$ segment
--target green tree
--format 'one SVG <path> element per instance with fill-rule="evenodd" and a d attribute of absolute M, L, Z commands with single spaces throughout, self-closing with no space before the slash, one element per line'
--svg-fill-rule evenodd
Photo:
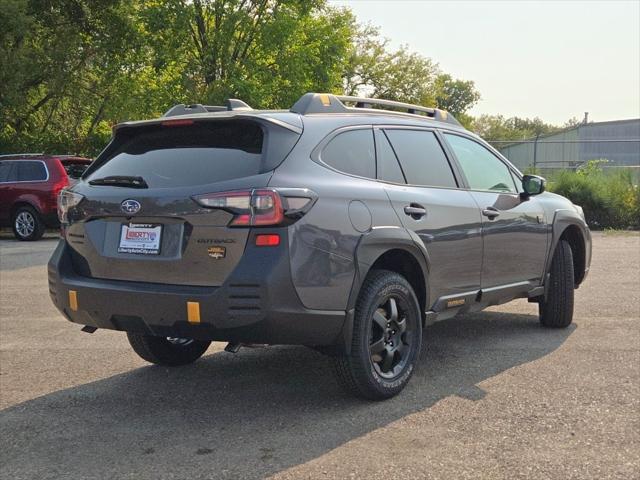
<path fill-rule="evenodd" d="M 443 108 L 455 115 L 462 115 L 472 107 L 481 97 L 473 82 L 454 79 L 449 75 L 442 72 L 437 63 L 426 57 L 410 51 L 406 45 L 394 51 L 389 49 L 389 40 L 380 36 L 378 28 L 366 25 L 357 29 L 343 81 L 345 93 L 349 95 L 361 95 Z"/>
<path fill-rule="evenodd" d="M 466 81 L 452 78 L 450 74 L 441 74 L 436 78 L 435 85 L 435 101 L 437 107 L 446 110 L 455 116 L 460 116 L 464 114 L 480 100 L 480 94 L 477 90 L 473 81 Z"/>
<path fill-rule="evenodd" d="M 506 118 L 501 115 L 482 115 L 472 120 L 470 128 L 476 133 L 489 141 L 493 140 L 498 141 L 513 140 L 515 141 L 529 139 L 537 136 L 550 134 L 561 130 L 564 128 L 545 123 L 537 117 L 532 119 L 514 117 Z"/>
<path fill-rule="evenodd" d="M 0 131 L 0 152 L 36 151 L 95 154 L 107 143 L 113 123 L 160 115 L 175 103 L 220 103 L 230 97 L 241 98 L 256 108 L 279 108 L 291 106 L 304 92 L 315 91 L 368 95 L 445 108 L 468 122 L 465 112 L 479 99 L 473 83 L 454 79 L 442 72 L 436 63 L 403 47 L 393 51 L 375 27 L 358 25 L 349 9 L 330 7 L 325 0 L 147 0 L 138 3 L 125 0 L 0 0 Z"/>

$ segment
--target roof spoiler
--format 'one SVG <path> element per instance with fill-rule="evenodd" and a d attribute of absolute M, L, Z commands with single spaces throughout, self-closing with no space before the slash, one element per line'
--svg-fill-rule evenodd
<path fill-rule="evenodd" d="M 459 122 L 445 110 L 400 102 L 382 99 L 348 96 L 318 93 L 306 93 L 291 107 L 290 111 L 302 115 L 317 113 L 352 113 L 356 112 L 360 109 L 375 110 L 382 110 L 414 115 L 425 116 L 434 120 L 448 123 L 460 126 Z M 355 104 L 354 107 L 349 107 L 344 103 L 350 103 Z"/>
<path fill-rule="evenodd" d="M 225 106 L 214 106 L 199 104 L 192 104 L 188 105 L 182 104 L 177 104 L 164 113 L 163 117 L 168 117 L 201 113 L 205 113 L 227 111 L 242 111 L 253 110 L 250 106 L 241 100 L 237 99 L 228 99 Z"/>

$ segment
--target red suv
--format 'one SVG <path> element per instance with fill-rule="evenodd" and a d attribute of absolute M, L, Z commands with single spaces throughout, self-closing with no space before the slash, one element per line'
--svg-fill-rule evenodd
<path fill-rule="evenodd" d="M 30 241 L 41 238 L 46 227 L 58 227 L 57 208 L 57 196 L 62 189 L 74 183 L 82 174 L 91 162 L 88 158 L 69 156 L 34 154 L 14 154 L 12 155 L 0 155 L 0 226 L 11 226 L 17 239 Z"/>

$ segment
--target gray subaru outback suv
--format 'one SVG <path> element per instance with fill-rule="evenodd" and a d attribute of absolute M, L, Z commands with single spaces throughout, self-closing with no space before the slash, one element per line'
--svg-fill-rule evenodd
<path fill-rule="evenodd" d="M 330 354 L 339 383 L 358 396 L 381 400 L 401 392 L 415 369 L 423 340 L 422 329 L 429 323 L 523 297 L 539 304 L 540 323 L 546 327 L 567 327 L 572 321 L 574 291 L 583 281 L 590 266 L 591 240 L 582 210 L 563 197 L 546 192 L 543 178 L 521 174 L 512 164 L 444 111 L 390 101 L 308 93 L 288 111 L 255 111 L 239 100 L 229 100 L 226 107 L 178 105 L 156 120 L 123 123 L 115 127 L 112 140 L 76 185 L 62 192 L 58 203 L 63 237 L 48 265 L 51 299 L 68 320 L 82 325 L 87 333 L 103 328 L 125 331 L 135 352 L 151 363 L 175 366 L 191 363 L 203 355 L 212 341 L 228 341 L 227 351 L 236 351 L 243 344 L 302 344 Z"/>

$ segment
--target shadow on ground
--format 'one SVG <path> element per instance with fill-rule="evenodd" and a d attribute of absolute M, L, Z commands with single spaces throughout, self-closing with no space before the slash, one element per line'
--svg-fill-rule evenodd
<path fill-rule="evenodd" d="M 328 359 L 304 347 L 284 347 L 256 350 L 244 349 L 237 355 L 220 352 L 208 356 L 191 366 L 176 369 L 148 366 L 102 380 L 50 394 L 9 408 L 0 413 L 0 461 L 2 476 L 6 478 L 51 478 L 67 476 L 78 478 L 165 478 L 259 478 L 311 460 L 351 440 L 415 412 L 428 408 L 447 396 L 456 395 L 472 400 L 479 400 L 486 394 L 477 384 L 506 370 L 550 354 L 563 343 L 575 327 L 564 330 L 543 330 L 534 316 L 484 312 L 438 323 L 425 330 L 425 350 L 412 381 L 400 396 L 382 403 L 365 402 L 351 398 L 338 389 L 329 371 Z"/>

